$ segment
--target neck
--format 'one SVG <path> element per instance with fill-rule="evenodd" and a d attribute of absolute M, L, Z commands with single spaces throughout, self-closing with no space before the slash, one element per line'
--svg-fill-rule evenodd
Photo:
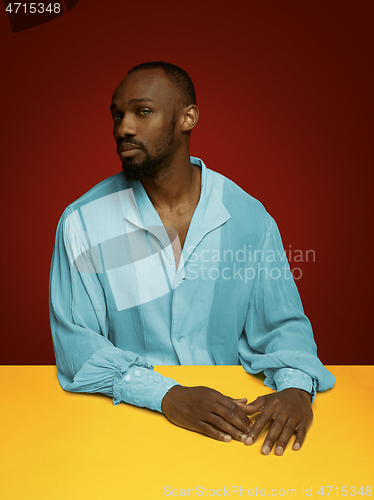
<path fill-rule="evenodd" d="M 170 160 L 169 164 L 164 166 L 156 172 L 154 176 L 145 178 L 142 181 L 143 186 L 156 210 L 168 211 L 172 212 L 182 206 L 193 204 L 196 206 L 200 196 L 201 176 L 201 169 L 190 163 L 189 153 L 182 158 L 174 158 Z"/>

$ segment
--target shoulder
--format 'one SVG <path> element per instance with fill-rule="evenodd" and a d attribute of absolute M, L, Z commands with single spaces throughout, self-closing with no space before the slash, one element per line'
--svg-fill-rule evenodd
<path fill-rule="evenodd" d="M 61 216 L 58 227 L 58 231 L 62 231 L 67 237 L 71 238 L 80 235 L 80 239 L 87 230 L 86 223 L 82 214 L 84 212 L 87 214 L 91 212 L 96 216 L 98 221 L 105 217 L 109 214 L 102 213 L 103 200 L 110 200 L 114 196 L 110 196 L 128 188 L 128 182 L 124 177 L 122 171 L 100 182 L 93 187 L 72 203 L 68 205 Z M 105 204 L 110 206 L 114 203 L 107 203 Z M 108 224 L 108 220 L 105 222 Z"/>
<path fill-rule="evenodd" d="M 68 206 L 66 210 L 70 213 L 80 208 L 85 205 L 108 195 L 112 194 L 116 192 L 120 189 L 119 183 L 126 182 L 122 172 L 121 172 L 109 177 L 105 179 L 97 184 Z M 126 185 L 121 188 L 126 190 Z"/>
<path fill-rule="evenodd" d="M 271 217 L 261 202 L 252 196 L 230 179 L 217 172 L 207 169 L 208 174 L 212 180 L 215 186 L 218 186 L 222 194 L 222 202 L 230 214 L 232 222 L 239 225 L 244 223 L 253 230 L 255 229 L 261 232 L 269 230 L 272 221 Z"/>
<path fill-rule="evenodd" d="M 126 180 L 122 172 L 120 172 L 105 179 L 94 186 L 73 202 L 66 207 L 60 219 L 60 223 L 68 218 L 72 214 L 88 204 L 124 189 L 128 188 Z"/>

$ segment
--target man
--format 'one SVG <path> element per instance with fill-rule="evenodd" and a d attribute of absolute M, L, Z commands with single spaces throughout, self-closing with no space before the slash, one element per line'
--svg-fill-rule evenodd
<path fill-rule="evenodd" d="M 199 116 L 192 80 L 182 69 L 169 63 L 156 62 L 139 65 L 132 69 L 114 92 L 111 107 L 117 149 L 124 171 L 101 182 L 66 209 L 59 223 L 51 269 L 50 312 L 59 381 L 63 389 L 75 392 L 100 392 L 112 397 L 114 404 L 125 402 L 162 411 L 171 422 L 222 441 L 238 440 L 250 446 L 269 421 L 273 421 L 262 447 L 262 454 L 268 455 L 276 442 L 275 453 L 281 456 L 292 435 L 297 434 L 292 449 L 300 450 L 312 417 L 311 402 L 316 391 L 331 388 L 335 379 L 318 360 L 310 324 L 304 313 L 282 246 L 276 224 L 259 203 L 226 178 L 206 168 L 201 160 L 189 157 L 190 136 Z M 248 405 L 246 398 L 235 400 L 207 387 L 185 387 L 153 371 L 153 364 L 214 364 L 231 365 L 240 363 L 249 373 L 266 372 L 265 384 L 279 391 L 260 397 Z M 257 413 L 254 423 L 247 417 Z"/>

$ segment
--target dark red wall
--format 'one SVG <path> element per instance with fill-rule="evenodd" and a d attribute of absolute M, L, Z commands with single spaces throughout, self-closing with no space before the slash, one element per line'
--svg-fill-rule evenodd
<path fill-rule="evenodd" d="M 371 323 L 373 278 L 371 265 L 373 247 L 372 208 L 373 171 L 372 128 L 373 114 L 372 1 L 235 0 L 228 2 L 194 0 L 185 2 L 163 0 L 138 2 L 81 0 L 68 13 L 39 26 L 13 34 L 5 11 L 0 14 L 2 76 L 1 81 L 1 146 L 2 314 L 0 364 L 54 364 L 48 317 L 48 290 L 49 268 L 57 222 L 64 208 L 96 183 L 121 170 L 112 138 L 109 106 L 113 90 L 131 66 L 149 60 L 168 60 L 188 70 L 196 86 L 201 117 L 193 137 L 192 154 L 201 157 L 207 166 L 226 175 L 262 202 L 280 226 L 286 250 L 315 250 L 316 262 L 290 264 L 303 270 L 302 278 L 297 281 L 306 312 L 312 321 L 322 361 L 327 364 L 372 364 L 373 358 L 369 344 L 372 337 Z"/>

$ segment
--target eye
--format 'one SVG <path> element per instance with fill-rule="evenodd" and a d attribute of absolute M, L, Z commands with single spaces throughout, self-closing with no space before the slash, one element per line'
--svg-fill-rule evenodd
<path fill-rule="evenodd" d="M 120 121 L 122 118 L 122 116 L 120 115 L 112 115 L 113 120 L 116 122 Z"/>
<path fill-rule="evenodd" d="M 152 111 L 149 109 L 141 109 L 137 112 L 142 116 L 145 116 L 151 113 Z"/>

